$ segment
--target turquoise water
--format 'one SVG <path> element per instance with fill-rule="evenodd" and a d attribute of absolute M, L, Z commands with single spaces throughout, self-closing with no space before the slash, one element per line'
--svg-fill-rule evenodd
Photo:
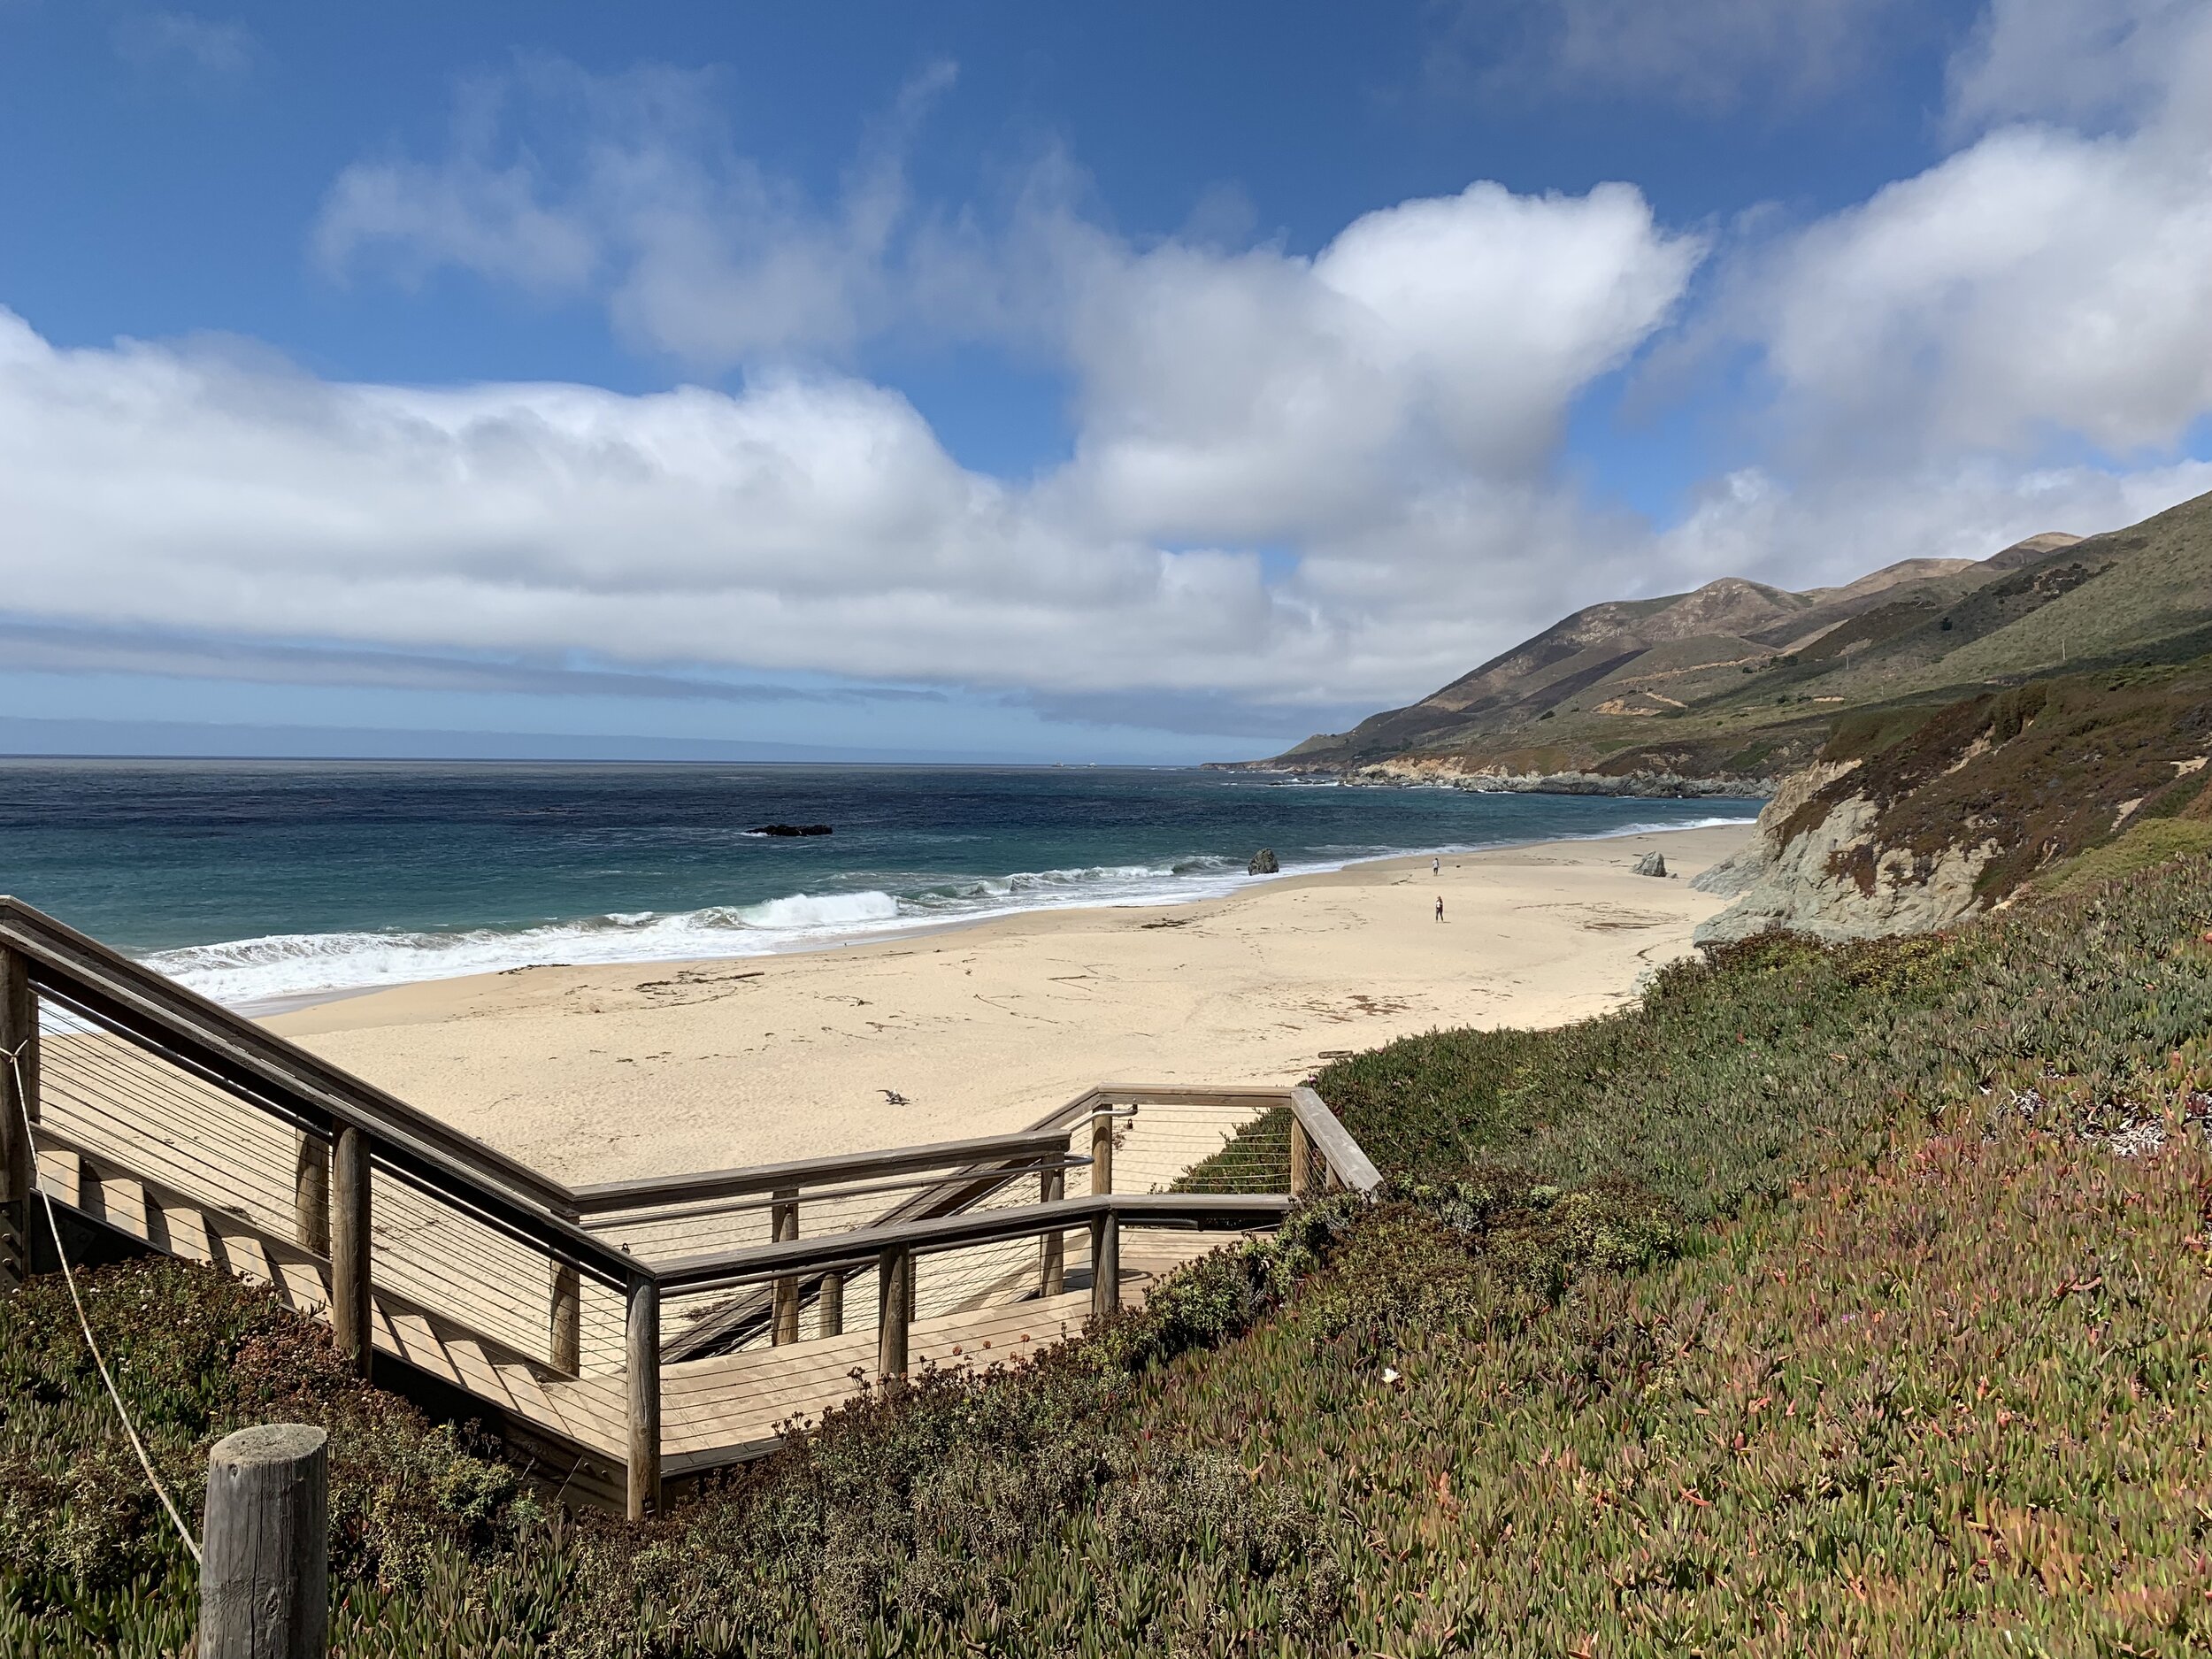
<path fill-rule="evenodd" d="M 741 956 L 847 941 L 972 918 L 1054 906 L 1173 902 L 1243 887 L 1251 853 L 1271 847 L 1288 874 L 1378 856 L 1752 818 L 1757 803 L 1471 794 L 1441 789 L 1349 788 L 1190 770 L 250 762 L 0 762 L 0 887 L 223 1000 L 241 1003 L 526 964 Z M 767 839 L 751 832 L 773 822 L 832 825 L 831 836 Z"/>

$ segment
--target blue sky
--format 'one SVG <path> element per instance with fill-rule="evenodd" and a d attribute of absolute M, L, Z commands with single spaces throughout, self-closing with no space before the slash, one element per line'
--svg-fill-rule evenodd
<path fill-rule="evenodd" d="M 1918 554 L 1981 554 L 2039 528 L 2103 529 L 2212 487 L 2212 119 L 2200 107 L 2212 34 L 2202 3 L 1547 1 L 1397 7 L 521 5 L 208 8 L 0 1 L 0 744 L 173 748 L 176 724 L 303 729 L 302 747 L 344 752 L 356 728 L 795 745 L 830 750 L 1166 762 L 1263 752 L 1427 690 L 1577 604 L 1737 574 L 1809 586 Z"/>

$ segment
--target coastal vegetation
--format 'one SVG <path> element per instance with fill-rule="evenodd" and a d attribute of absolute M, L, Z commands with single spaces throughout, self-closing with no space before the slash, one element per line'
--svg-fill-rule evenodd
<path fill-rule="evenodd" d="M 1312 1204 L 1275 1240 L 1220 1254 L 1087 1339 L 982 1380 L 933 1375 L 833 1415 L 821 1431 L 636 1531 L 581 1513 L 460 1432 L 343 1378 L 318 1329 L 239 1284 L 175 1262 L 124 1263 L 89 1277 L 90 1311 L 169 1482 L 188 1497 L 207 1442 L 236 1423 L 281 1415 L 332 1427 L 338 1652 L 363 1655 L 1652 1653 L 1689 1651 L 2185 1652 L 2212 1643 L 2212 1263 L 2205 1194 L 2212 1190 L 2212 857 L 2188 850 L 2109 882 L 2077 872 L 1954 933 L 1836 944 L 1763 936 L 1665 969 L 1630 1007 L 1555 1031 L 1440 1032 L 1337 1062 L 1318 1087 L 1393 1179 L 1384 1202 Z M 112 1425 L 60 1287 L 44 1282 L 0 1304 L 0 1652 L 149 1655 L 180 1650 L 190 1626 L 190 1572 Z"/>

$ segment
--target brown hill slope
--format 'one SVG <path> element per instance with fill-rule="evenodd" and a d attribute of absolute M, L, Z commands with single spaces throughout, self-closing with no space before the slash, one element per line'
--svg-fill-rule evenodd
<path fill-rule="evenodd" d="M 1318 735 L 1257 766 L 1386 777 L 1467 777 L 1487 784 L 1648 790 L 1762 786 L 1816 754 L 1838 713 L 1870 708 L 1934 706 L 1970 690 L 2077 667 L 2189 657 L 2212 646 L 2212 494 L 2125 529 L 2085 538 L 2053 531 L 2016 543 L 1984 560 L 1905 559 L 1842 587 L 1797 593 L 1727 578 L 1687 594 L 1588 606 L 1414 704 L 1374 715 L 1348 733 Z"/>

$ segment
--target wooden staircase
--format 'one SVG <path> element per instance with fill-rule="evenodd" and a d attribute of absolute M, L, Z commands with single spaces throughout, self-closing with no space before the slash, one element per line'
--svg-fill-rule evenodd
<path fill-rule="evenodd" d="M 972 1368 L 1022 1358 L 1071 1335 L 1194 1255 L 1278 1221 L 1292 1202 L 1323 1180 L 1367 1190 L 1379 1182 L 1373 1167 L 1310 1089 L 1095 1089 L 1020 1134 L 571 1190 L 12 899 L 0 897 L 0 1290 L 28 1271 L 38 1191 L 94 1228 L 265 1285 L 286 1305 L 333 1325 L 340 1349 L 365 1371 L 396 1365 L 455 1391 L 566 1493 L 642 1514 L 660 1503 L 662 1485 L 762 1454 L 855 1392 L 919 1366 Z M 1280 1169 L 1258 1156 L 1258 1191 L 1164 1192 L 1195 1164 L 1280 1119 Z M 1115 1191 L 1116 1159 L 1154 1190 Z M 1161 1116 L 1149 1138 L 1130 1126 L 1148 1102 Z M 663 1337 L 664 1300 L 678 1328 Z"/>

